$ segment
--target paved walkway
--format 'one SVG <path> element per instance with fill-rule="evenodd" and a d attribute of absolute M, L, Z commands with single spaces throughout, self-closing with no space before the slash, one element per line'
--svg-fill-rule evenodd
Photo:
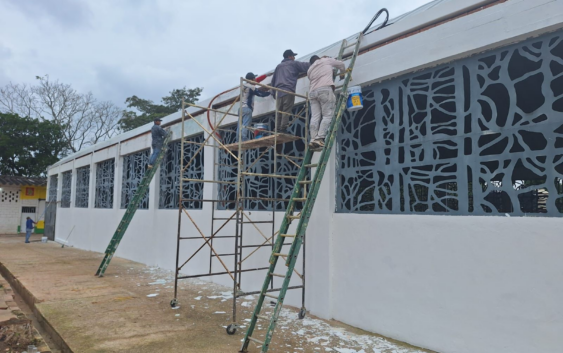
<path fill-rule="evenodd" d="M 152 268 L 124 259 L 114 258 L 105 278 L 96 278 L 94 274 L 102 258 L 102 254 L 65 247 L 51 242 L 46 244 L 38 242 L 24 245 L 22 236 L 5 236 L 0 236 L 0 262 L 9 276 L 13 276 L 27 292 L 28 300 L 36 300 L 35 307 L 45 320 L 62 338 L 71 351 L 78 353 L 103 352 L 124 352 L 147 353 L 164 352 L 233 353 L 238 352 L 245 329 L 239 329 L 234 336 L 226 335 L 224 327 L 229 324 L 232 302 L 228 288 L 201 281 L 183 281 L 179 296 L 180 308 L 174 310 L 169 305 L 173 290 L 172 272 Z M 296 320 L 296 312 L 284 308 L 269 353 L 290 352 L 393 353 L 420 353 L 428 351 L 404 345 L 333 322 L 308 317 L 304 320 Z M 239 301 L 241 316 L 250 317 L 255 301 L 249 298 L 245 301 Z M 249 352 L 260 352 L 255 346 Z"/>

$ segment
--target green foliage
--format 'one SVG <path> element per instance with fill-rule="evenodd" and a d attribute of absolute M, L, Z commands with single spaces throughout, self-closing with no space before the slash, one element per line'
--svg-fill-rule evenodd
<path fill-rule="evenodd" d="M 155 119 L 164 117 L 180 110 L 182 105 L 182 98 L 187 103 L 196 103 L 203 89 L 202 88 L 188 89 L 184 88 L 180 89 L 175 89 L 168 93 L 171 95 L 162 98 L 163 104 L 155 104 L 150 100 L 140 98 L 134 95 L 126 99 L 127 108 L 134 109 L 124 111 L 122 117 L 119 122 L 120 129 L 124 131 L 128 131 L 151 122 Z"/>
<path fill-rule="evenodd" d="M 64 127 L 51 121 L 42 121 L 28 117 L 22 118 L 15 114 L 8 114 L 0 113 L 0 174 L 5 174 L 28 177 L 45 175 L 47 167 L 59 160 L 59 156 L 67 146 L 64 134 Z"/>

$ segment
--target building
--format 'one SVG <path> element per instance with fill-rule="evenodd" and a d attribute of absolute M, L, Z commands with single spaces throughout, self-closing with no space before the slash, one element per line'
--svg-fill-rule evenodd
<path fill-rule="evenodd" d="M 563 288 L 561 218 L 563 211 L 563 0 L 437 0 L 392 21 L 389 26 L 366 36 L 354 72 L 354 84 L 363 86 L 364 110 L 345 115 L 331 161 L 333 167 L 327 170 L 307 234 L 307 309 L 317 316 L 334 319 L 402 341 L 441 352 L 482 353 L 560 352 L 563 341 L 563 305 L 560 299 Z M 74 227 L 73 246 L 103 253 L 145 168 L 150 143 L 149 124 L 76 153 L 49 167 L 49 198 L 59 200 L 55 236 L 62 241 Z M 179 148 L 174 143 L 117 252 L 119 256 L 168 269 L 175 269 Z M 200 178 L 229 180 L 233 174 L 227 162 L 215 167 L 214 161 L 228 161 L 228 156 L 206 146 L 204 157 L 187 172 Z M 226 216 L 233 190 L 212 184 L 189 183 L 184 190 L 193 199 L 214 196 L 225 199 L 225 206 L 213 212 Z M 186 121 L 184 133 L 198 143 L 207 137 L 199 125 L 209 128 L 202 112 L 195 108 L 187 110 L 200 122 Z M 272 196 L 292 190 L 290 182 L 277 189 L 257 178 L 249 192 Z M 257 99 L 254 115 L 257 121 L 270 121 L 273 112 L 273 99 Z M 210 217 L 212 211 L 207 204 L 195 202 L 190 206 L 196 218 Z M 268 204 L 257 202 L 247 206 L 266 219 L 272 211 Z M 164 119 L 178 138 L 180 112 Z M 239 93 L 235 92 L 216 98 L 214 106 L 220 109 Z M 186 273 L 201 271 L 209 266 L 209 257 L 202 257 L 195 267 L 186 269 Z M 314 53 L 336 57 L 340 42 Z M 233 119 L 227 119 L 223 139 L 233 139 Z M 298 94 L 309 90 L 306 77 L 298 82 Z M 257 287 L 264 281 L 262 275 L 248 279 Z M 225 275 L 210 280 L 231 285 Z M 295 126 L 293 132 L 302 135 L 303 126 Z M 285 303 L 299 303 L 291 295 Z M 264 264 L 265 256 L 251 265 Z M 195 231 L 186 226 L 185 234 Z"/>
<path fill-rule="evenodd" d="M 35 178 L 12 176 L 0 175 L 0 234 L 10 234 L 25 233 L 26 226 L 25 221 L 28 216 L 38 222 L 35 229 L 35 233 L 39 234 L 43 234 L 44 230 L 44 214 L 46 203 L 46 188 L 47 182 L 46 178 Z"/>

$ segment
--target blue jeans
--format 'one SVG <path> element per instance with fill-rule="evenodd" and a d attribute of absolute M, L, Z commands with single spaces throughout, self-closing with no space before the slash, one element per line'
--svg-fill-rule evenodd
<path fill-rule="evenodd" d="M 26 235 L 25 242 L 29 242 L 30 237 L 31 235 L 32 229 L 26 229 Z"/>
<path fill-rule="evenodd" d="M 243 107 L 242 114 L 242 125 L 245 126 L 250 126 L 251 122 L 252 122 L 252 116 L 253 110 L 247 107 Z M 247 128 L 243 127 L 242 130 L 242 142 L 250 140 L 252 135 L 250 130 Z M 237 141 L 238 141 L 240 129 L 240 126 L 237 126 Z"/>
<path fill-rule="evenodd" d="M 152 146 L 153 152 L 149 160 L 149 165 L 153 166 L 156 160 L 162 149 L 162 146 Z"/>

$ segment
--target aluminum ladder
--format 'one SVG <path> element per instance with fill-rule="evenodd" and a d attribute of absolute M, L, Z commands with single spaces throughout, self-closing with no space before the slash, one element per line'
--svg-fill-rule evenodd
<path fill-rule="evenodd" d="M 105 252 L 105 255 L 95 275 L 102 278 L 125 233 L 148 189 L 151 182 L 168 148 L 168 144 L 171 138 L 171 134 L 169 131 L 163 143 L 163 147 L 156 160 L 152 168 L 146 171 L 132 199 L 129 203 L 125 213 L 116 230 Z"/>
<path fill-rule="evenodd" d="M 284 299 L 290 283 L 291 278 L 304 238 L 322 180 L 346 105 L 348 97 L 347 90 L 355 62 L 359 52 L 361 40 L 369 27 L 363 32 L 359 33 L 356 41 L 350 44 L 343 39 L 338 58 L 340 61 L 347 48 L 354 47 L 353 54 L 343 60 L 351 60 L 345 75 L 344 83 L 340 86 L 336 86 L 339 90 L 336 107 L 324 147 L 320 152 L 320 157 L 318 163 L 312 165 L 311 161 L 314 152 L 308 148 L 299 171 L 293 192 L 287 207 L 270 259 L 270 265 L 261 292 L 242 345 L 240 352 L 246 352 L 251 341 L 261 346 L 261 352 L 267 352 L 282 308 Z M 253 337 L 252 338 L 258 319 L 269 322 L 264 342 Z M 278 297 L 267 293 L 273 277 L 280 277 L 284 278 L 283 284 L 280 289 Z M 276 301 L 272 317 L 260 315 L 266 296 Z M 279 257 L 287 257 L 286 262 L 287 270 L 285 274 L 278 274 L 274 273 Z M 281 253 L 285 239 L 294 239 L 287 254 Z M 293 220 L 299 220 L 295 234 L 288 234 L 289 227 Z M 295 202 L 304 202 L 303 208 L 299 214 L 294 216 Z M 314 177 L 310 180 L 306 180 L 310 169 L 317 167 Z M 306 197 L 299 196 L 305 191 L 307 185 L 311 186 Z M 300 318 L 305 314 L 300 313 Z"/>

